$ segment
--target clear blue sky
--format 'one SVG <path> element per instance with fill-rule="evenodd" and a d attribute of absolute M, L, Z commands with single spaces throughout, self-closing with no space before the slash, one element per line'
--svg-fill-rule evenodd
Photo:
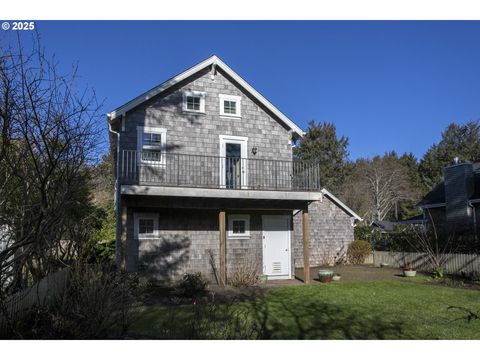
<path fill-rule="evenodd" d="M 442 130 L 451 122 L 463 123 L 480 118 L 480 22 L 415 22 L 411 21 L 397 22 L 380 21 L 256 22 L 133 22 L 36 22 L 47 51 L 55 53 L 63 67 L 77 62 L 82 81 L 95 89 L 99 98 L 105 100 L 103 112 L 107 112 L 211 55 L 216 54 L 288 116 L 305 130 L 310 119 L 332 122 L 336 125 L 338 134 L 349 137 L 351 158 L 368 157 L 394 149 L 399 153 L 412 152 L 419 158 L 431 144 L 438 141 Z"/>

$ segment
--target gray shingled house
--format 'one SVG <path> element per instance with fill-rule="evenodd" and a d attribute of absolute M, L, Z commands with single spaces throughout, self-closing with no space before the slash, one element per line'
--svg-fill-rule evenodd
<path fill-rule="evenodd" d="M 423 211 L 425 220 L 430 223 L 433 222 L 438 230 L 443 232 L 459 234 L 466 233 L 473 233 L 477 236 L 480 232 L 480 163 L 461 163 L 444 168 L 444 181 L 439 184 L 423 197 L 421 201 L 416 206 Z"/>
<path fill-rule="evenodd" d="M 111 151 L 115 162 L 117 227 L 116 262 L 128 271 L 143 271 L 158 278 L 171 279 L 188 272 L 201 272 L 207 277 L 225 283 L 241 266 L 253 266 L 270 279 L 292 278 L 295 267 L 319 265 L 327 255 L 331 258 L 342 254 L 353 239 L 353 226 L 361 218 L 325 189 L 321 188 L 321 175 L 317 164 L 295 160 L 291 152 L 295 141 L 305 133 L 300 128 L 216 56 L 212 56 L 114 110 L 108 114 Z"/>

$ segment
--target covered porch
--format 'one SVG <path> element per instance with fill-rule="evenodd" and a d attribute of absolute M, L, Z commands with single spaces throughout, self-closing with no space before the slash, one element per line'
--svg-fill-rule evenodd
<path fill-rule="evenodd" d="M 122 194 L 120 204 L 120 251 L 116 258 L 122 268 L 136 272 L 135 262 L 141 259 L 145 244 L 159 243 L 158 252 L 169 248 L 168 239 L 182 240 L 185 248 L 183 262 L 176 270 L 187 272 L 208 272 L 221 287 L 228 283 L 239 261 L 257 260 L 260 274 L 267 275 L 269 279 L 283 280 L 295 277 L 295 255 L 299 253 L 298 246 L 294 247 L 292 216 L 301 216 L 303 239 L 301 246 L 302 261 L 305 265 L 310 263 L 309 217 L 308 204 L 322 197 L 320 193 L 303 193 L 288 192 L 289 196 L 284 197 L 271 191 L 254 192 L 252 197 L 233 198 L 223 197 L 219 188 L 215 196 L 205 197 L 203 193 L 196 197 L 187 191 L 171 193 L 174 188 L 166 188 L 162 194 L 162 188 L 131 188 L 122 186 Z M 138 240 L 138 214 L 152 214 L 146 218 L 158 219 L 152 222 L 158 229 L 158 239 Z M 156 266 L 169 274 L 168 261 L 156 259 Z M 235 219 L 242 219 L 242 215 L 248 218 L 248 235 L 240 233 L 245 225 L 239 221 L 234 223 Z M 306 283 L 310 282 L 309 266 L 305 266 L 304 277 Z M 282 264 L 276 264 L 275 254 L 282 256 Z M 288 225 L 280 230 L 271 227 L 282 226 L 282 221 Z M 278 273 L 281 265 L 283 269 L 288 266 L 288 272 Z M 281 245 L 281 241 L 288 241 L 288 247 Z M 278 244 L 272 251 L 270 244 Z M 285 251 L 288 255 L 281 255 L 279 251 Z M 224 190 L 230 194 L 232 190 Z"/>

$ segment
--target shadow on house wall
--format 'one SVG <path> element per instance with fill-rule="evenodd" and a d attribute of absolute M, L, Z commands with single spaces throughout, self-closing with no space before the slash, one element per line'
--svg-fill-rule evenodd
<path fill-rule="evenodd" d="M 141 274 L 163 281 L 173 278 L 179 274 L 189 259 L 189 250 L 191 242 L 188 237 L 176 235 L 170 236 L 163 236 L 153 239 L 142 239 L 139 243 L 138 269 Z"/>

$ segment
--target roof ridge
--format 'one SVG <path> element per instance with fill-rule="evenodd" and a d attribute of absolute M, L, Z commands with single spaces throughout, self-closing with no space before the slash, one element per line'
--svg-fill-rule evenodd
<path fill-rule="evenodd" d="M 217 56 L 214 54 L 193 66 L 145 92 L 112 111 L 107 114 L 109 121 L 123 115 L 128 111 L 138 106 L 153 97 L 158 95 L 172 86 L 213 64 L 220 67 L 242 87 L 254 97 L 276 116 L 280 121 L 286 124 L 289 128 L 300 136 L 304 136 L 304 131 L 268 100 L 232 69 Z"/>

